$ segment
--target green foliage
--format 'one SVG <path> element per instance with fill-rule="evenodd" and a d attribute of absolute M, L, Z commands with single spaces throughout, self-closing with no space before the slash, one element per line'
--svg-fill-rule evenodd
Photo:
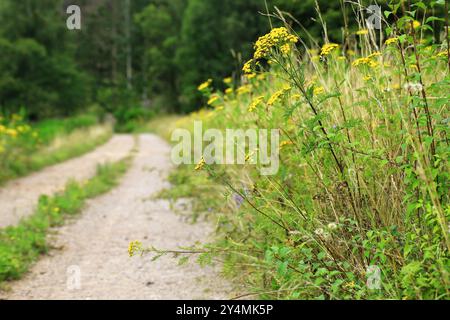
<path fill-rule="evenodd" d="M 11 116 L 0 116 L 0 185 L 6 181 L 29 173 L 83 154 L 108 141 L 112 134 L 111 130 L 107 125 L 100 127 L 96 116 L 92 115 L 83 115 L 70 118 L 60 119 L 50 119 L 30 125 L 25 119 L 25 115 L 14 114 Z M 67 140 L 65 145 L 52 146 L 52 142 L 59 140 L 63 139 Z"/>
<path fill-rule="evenodd" d="M 203 214 L 214 217 L 219 239 L 215 243 L 190 251 L 206 250 L 204 262 L 216 257 L 225 261 L 224 271 L 264 299 L 449 299 L 450 246 L 449 237 L 450 204 L 449 155 L 449 55 L 445 44 L 436 44 L 426 31 L 432 28 L 433 19 L 420 24 L 421 11 L 405 11 L 380 40 L 381 48 L 374 47 L 375 36 L 365 31 L 342 46 L 329 44 L 312 48 L 291 42 L 287 49 L 280 34 L 289 39 L 289 25 L 282 34 L 279 29 L 268 34 L 256 47 L 260 54 L 255 54 L 242 84 L 232 83 L 226 92 L 207 88 L 201 91 L 211 102 L 211 106 L 177 122 L 180 127 L 193 130 L 193 121 L 203 121 L 203 130 L 220 129 L 279 128 L 281 136 L 280 155 L 280 170 L 274 176 L 261 176 L 261 163 L 223 166 L 201 163 L 197 166 L 181 166 L 170 179 L 176 187 L 162 194 L 176 199 L 194 197 L 195 215 Z M 373 279 L 379 279 L 378 286 L 370 286 Z M 358 48 L 356 54 L 348 48 Z"/>
<path fill-rule="evenodd" d="M 89 80 L 86 74 L 80 71 L 74 60 L 70 34 L 68 33 L 59 10 L 63 1 L 57 0 L 35 1 L 34 0 L 18 1 L 7 0 L 0 12 L 0 19 L 3 23 L 0 27 L 0 50 L 1 54 L 0 69 L 0 105 L 12 112 L 17 111 L 25 105 L 28 109 L 28 115 L 34 119 L 52 116 L 70 115 L 86 105 L 89 94 L 88 89 Z"/>

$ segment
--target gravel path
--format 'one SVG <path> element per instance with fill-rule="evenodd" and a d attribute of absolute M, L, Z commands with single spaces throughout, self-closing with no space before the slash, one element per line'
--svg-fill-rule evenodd
<path fill-rule="evenodd" d="M 17 224 L 21 218 L 25 217 L 33 213 L 39 198 L 43 194 L 50 195 L 64 188 L 67 182 L 71 179 L 82 181 L 88 179 L 94 175 L 98 164 L 117 161 L 125 157 L 130 151 L 134 144 L 133 137 L 129 135 L 115 135 L 110 141 L 95 150 L 80 157 L 69 160 L 63 163 L 48 167 L 40 171 L 25 177 L 14 180 L 0 188 L 0 228 Z"/>
<path fill-rule="evenodd" d="M 90 201 L 80 217 L 64 227 L 59 229 L 53 240 L 54 246 L 61 249 L 51 251 L 51 255 L 40 260 L 26 277 L 19 281 L 12 283 L 10 292 L 3 298 L 12 299 L 220 299 L 225 299 L 229 297 L 230 288 L 212 267 L 202 268 L 193 262 L 179 267 L 176 260 L 168 256 L 152 262 L 149 256 L 129 258 L 127 250 L 130 241 L 140 240 L 146 245 L 166 249 L 173 249 L 206 240 L 211 230 L 211 226 L 205 223 L 189 224 L 179 215 L 174 214 L 166 201 L 152 200 L 151 196 L 168 186 L 166 176 L 171 167 L 169 158 L 170 148 L 164 141 L 154 135 L 140 135 L 139 140 L 139 150 L 134 159 L 131 167 L 118 187 L 111 192 Z M 80 274 L 78 288 L 71 275 Z"/>

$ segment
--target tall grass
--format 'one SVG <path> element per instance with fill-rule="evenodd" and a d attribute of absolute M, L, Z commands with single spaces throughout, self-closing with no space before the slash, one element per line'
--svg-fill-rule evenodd
<path fill-rule="evenodd" d="M 192 129 L 192 120 L 202 120 L 204 128 L 268 128 L 279 129 L 282 136 L 280 170 L 277 175 L 266 177 L 259 174 L 258 165 L 232 166 L 205 165 L 203 172 L 195 172 L 192 166 L 182 166 L 171 178 L 174 188 L 167 193 L 172 197 L 201 196 L 195 200 L 195 208 L 217 218 L 219 241 L 195 252 L 225 260 L 224 271 L 248 285 L 249 291 L 263 298 L 298 299 L 450 299 L 449 261 L 450 175 L 449 165 L 450 97 L 449 54 L 448 43 L 434 43 L 426 36 L 432 19 L 416 21 L 418 12 L 399 6 L 390 11 L 396 20 L 384 36 L 363 28 L 342 44 L 325 43 L 324 47 L 308 48 L 300 34 L 296 34 L 288 23 L 281 29 L 276 29 L 256 43 L 254 57 L 243 67 L 246 74 L 241 85 L 225 80 L 229 87 L 225 92 L 216 91 L 207 83 L 200 87 L 212 106 L 178 122 L 179 126 Z M 280 13 L 277 17 L 286 22 Z"/>

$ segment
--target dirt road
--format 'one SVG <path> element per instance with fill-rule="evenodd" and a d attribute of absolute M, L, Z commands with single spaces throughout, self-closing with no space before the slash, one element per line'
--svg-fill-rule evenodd
<path fill-rule="evenodd" d="M 9 299 L 210 299 L 229 298 L 230 286 L 218 276 L 218 272 L 211 267 L 203 268 L 194 263 L 179 267 L 176 261 L 169 257 L 164 257 L 152 263 L 149 256 L 129 258 L 127 251 L 129 241 L 140 240 L 145 244 L 167 249 L 173 249 L 207 239 L 212 227 L 207 223 L 189 224 L 169 209 L 169 205 L 166 201 L 152 200 L 151 196 L 168 186 L 166 178 L 171 166 L 169 155 L 170 147 L 158 137 L 153 135 L 140 135 L 138 151 L 129 170 L 118 187 L 110 193 L 90 201 L 80 217 L 57 231 L 53 245 L 61 249 L 51 251 L 51 255 L 44 257 L 32 269 L 30 273 L 21 280 L 11 284 L 11 291 L 2 298 Z"/>
<path fill-rule="evenodd" d="M 44 194 L 50 195 L 64 188 L 67 182 L 71 179 L 82 181 L 90 178 L 95 175 L 98 164 L 117 161 L 125 157 L 130 151 L 133 146 L 133 137 L 128 135 L 115 135 L 109 142 L 93 151 L 84 155 L 53 166 L 48 167 L 40 171 L 19 179 L 10 182 L 0 188 L 0 228 L 17 224 L 21 218 L 31 215 L 36 207 L 40 196 Z"/>

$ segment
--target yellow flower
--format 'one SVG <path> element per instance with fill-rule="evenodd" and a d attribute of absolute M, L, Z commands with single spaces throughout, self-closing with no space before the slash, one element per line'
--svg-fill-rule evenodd
<path fill-rule="evenodd" d="M 416 20 L 414 20 L 413 23 L 413 28 L 416 29 L 420 27 L 421 26 L 421 22 L 420 22 Z"/>
<path fill-rule="evenodd" d="M 274 93 L 269 99 L 267 103 L 268 106 L 272 106 L 280 99 L 289 91 L 292 89 L 291 87 L 287 86 L 286 87 Z"/>
<path fill-rule="evenodd" d="M 333 51 L 339 47 L 339 45 L 337 44 L 332 43 L 328 43 L 323 46 L 321 50 L 321 56 L 326 56 L 328 55 Z"/>
<path fill-rule="evenodd" d="M 392 37 L 394 38 L 390 38 L 385 41 L 385 44 L 388 45 L 394 44 L 398 42 L 399 41 L 398 37 Z"/>
<path fill-rule="evenodd" d="M 314 95 L 319 95 L 325 93 L 325 89 L 321 86 L 319 87 L 315 87 L 313 91 Z"/>
<path fill-rule="evenodd" d="M 366 29 L 361 29 L 363 30 L 359 30 L 355 33 L 358 35 L 366 35 L 370 32 Z"/>
<path fill-rule="evenodd" d="M 240 87 L 236 90 L 236 91 L 238 95 L 244 95 L 242 94 L 250 93 L 252 88 L 252 86 L 250 85 L 244 85 Z"/>
<path fill-rule="evenodd" d="M 358 58 L 360 59 L 356 59 L 352 64 L 354 66 L 365 65 L 369 63 L 369 59 L 367 58 Z"/>
<path fill-rule="evenodd" d="M 345 288 L 349 288 L 351 289 L 355 287 L 355 282 L 353 281 L 350 282 L 345 284 L 344 286 Z"/>
<path fill-rule="evenodd" d="M 242 70 L 245 74 L 249 74 L 252 73 L 253 59 L 251 59 L 245 63 L 242 69 Z"/>
<path fill-rule="evenodd" d="M 368 56 L 367 58 L 371 59 L 382 55 L 381 52 L 377 51 L 373 53 Z"/>
<path fill-rule="evenodd" d="M 251 73 L 246 75 L 247 79 L 251 80 L 252 79 L 256 77 L 256 74 L 255 73 Z"/>
<path fill-rule="evenodd" d="M 291 44 L 296 44 L 299 40 L 297 37 L 289 33 L 288 28 L 283 27 L 272 29 L 269 33 L 259 38 L 256 43 L 255 46 L 254 60 L 258 60 L 260 59 L 267 58 L 270 53 L 272 48 L 279 48 L 282 53 L 285 54 L 289 53 L 291 49 Z"/>
<path fill-rule="evenodd" d="M 226 92 L 224 93 L 228 95 L 233 93 L 233 89 L 232 88 L 228 88 L 224 91 Z"/>
<path fill-rule="evenodd" d="M 205 159 L 203 158 L 205 157 L 202 157 L 199 162 L 195 168 L 196 171 L 202 170 L 204 166 L 206 163 Z"/>
<path fill-rule="evenodd" d="M 10 136 L 14 138 L 17 137 L 18 134 L 16 130 L 14 129 L 6 129 L 5 133 Z"/>
<path fill-rule="evenodd" d="M 232 77 L 228 77 L 224 79 L 223 82 L 228 85 L 232 83 L 233 80 Z"/>
<path fill-rule="evenodd" d="M 210 87 L 210 85 L 211 85 L 213 81 L 212 79 L 208 79 L 207 81 L 201 84 L 200 85 L 198 88 L 199 91 L 203 91 Z"/>
<path fill-rule="evenodd" d="M 260 96 L 256 98 L 255 98 L 251 104 L 250 105 L 248 109 L 249 112 L 253 112 L 263 101 L 264 100 L 264 96 Z"/>
<path fill-rule="evenodd" d="M 128 249 L 129 256 L 132 257 L 138 252 L 141 250 L 142 250 L 142 243 L 139 241 L 134 241 L 130 242 Z"/>
<path fill-rule="evenodd" d="M 258 80 L 262 81 L 265 80 L 267 75 L 264 73 L 260 74 L 258 74 L 257 79 Z"/>
<path fill-rule="evenodd" d="M 444 51 L 439 53 L 435 56 L 439 58 L 441 57 L 443 57 L 447 58 L 448 56 L 448 52 L 446 51 Z"/>
<path fill-rule="evenodd" d="M 293 142 L 289 140 L 287 141 L 282 141 L 280 144 L 280 149 L 281 149 L 289 145 L 293 145 Z"/>
<path fill-rule="evenodd" d="M 373 78 L 370 76 L 366 76 L 362 79 L 365 81 L 369 81 Z"/>
<path fill-rule="evenodd" d="M 207 104 L 211 106 L 218 100 L 219 100 L 219 96 L 215 95 L 214 95 L 208 100 Z"/>

